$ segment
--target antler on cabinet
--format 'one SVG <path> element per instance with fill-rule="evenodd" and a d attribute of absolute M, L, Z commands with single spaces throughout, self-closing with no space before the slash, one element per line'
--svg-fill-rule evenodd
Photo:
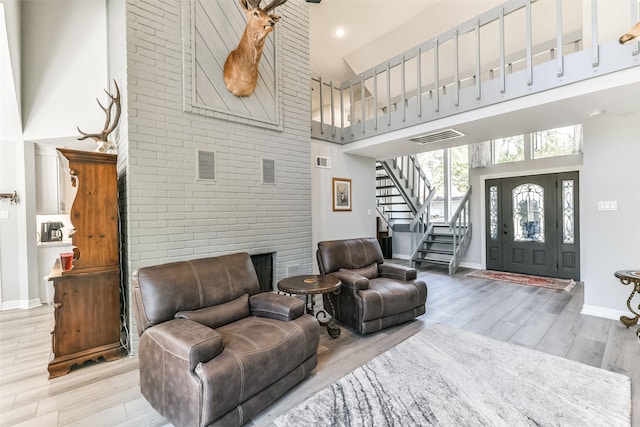
<path fill-rule="evenodd" d="M 116 148 L 113 144 L 108 142 L 108 136 L 114 131 L 118 124 L 121 113 L 120 91 L 116 81 L 114 81 L 116 92 L 115 96 L 113 95 L 105 89 L 105 92 L 108 96 L 110 100 L 107 107 L 103 106 L 99 99 L 96 99 L 100 107 L 104 112 L 106 117 L 104 127 L 101 133 L 85 133 L 78 127 L 77 129 L 79 133 L 84 135 L 76 139 L 81 140 L 91 138 L 99 144 L 98 151 L 104 152 Z M 111 110 L 115 105 L 115 115 L 113 121 L 111 119 Z"/>

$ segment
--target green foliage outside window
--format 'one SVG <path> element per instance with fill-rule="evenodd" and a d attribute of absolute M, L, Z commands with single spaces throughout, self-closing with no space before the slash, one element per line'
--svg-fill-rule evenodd
<path fill-rule="evenodd" d="M 524 135 L 518 135 L 516 136 L 509 137 L 493 140 L 494 147 L 494 163 L 497 164 L 524 160 Z"/>
<path fill-rule="evenodd" d="M 534 159 L 574 154 L 582 152 L 582 125 L 571 126 L 537 132 L 532 134 L 532 156 Z"/>

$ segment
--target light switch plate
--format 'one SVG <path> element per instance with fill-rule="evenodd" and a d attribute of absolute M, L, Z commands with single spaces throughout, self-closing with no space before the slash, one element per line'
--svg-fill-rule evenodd
<path fill-rule="evenodd" d="M 601 211 L 613 211 L 617 210 L 617 201 L 598 201 L 598 210 Z"/>
<path fill-rule="evenodd" d="M 9 212 L 7 210 L 3 210 L 1 211 L 0 212 L 0 219 L 8 219 L 9 217 Z"/>

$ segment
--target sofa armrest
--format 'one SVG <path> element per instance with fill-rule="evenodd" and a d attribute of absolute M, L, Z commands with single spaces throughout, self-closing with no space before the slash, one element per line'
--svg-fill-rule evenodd
<path fill-rule="evenodd" d="M 144 331 L 143 336 L 155 342 L 157 346 L 177 358 L 187 361 L 192 372 L 200 362 L 206 362 L 214 358 L 221 353 L 224 347 L 221 334 L 215 330 L 196 322 L 185 319 L 174 319 L 154 326 Z"/>
<path fill-rule="evenodd" d="M 380 276 L 387 278 L 397 279 L 403 281 L 410 281 L 416 279 L 417 275 L 417 270 L 413 268 L 391 263 L 384 263 L 378 265 L 378 269 Z"/>
<path fill-rule="evenodd" d="M 352 290 L 354 292 L 361 290 L 365 290 L 369 288 L 369 279 L 352 271 L 346 270 L 341 270 L 328 274 L 331 276 L 333 276 L 341 280 L 343 288 L 347 288 Z"/>
<path fill-rule="evenodd" d="M 249 298 L 250 315 L 255 316 L 269 318 L 285 321 L 293 320 L 303 315 L 305 311 L 305 305 L 303 301 L 297 298 L 289 296 L 273 293 L 265 292 L 254 295 Z"/>

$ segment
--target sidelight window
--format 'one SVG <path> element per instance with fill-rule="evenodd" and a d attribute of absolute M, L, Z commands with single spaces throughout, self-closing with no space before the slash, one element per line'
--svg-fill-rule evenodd
<path fill-rule="evenodd" d="M 562 210 L 563 232 L 563 243 L 568 244 L 575 244 L 575 235 L 574 226 L 575 222 L 574 193 L 574 180 L 562 180 Z"/>
<path fill-rule="evenodd" d="M 490 238 L 493 240 L 498 239 L 498 187 L 492 184 L 489 188 L 489 218 Z"/>

